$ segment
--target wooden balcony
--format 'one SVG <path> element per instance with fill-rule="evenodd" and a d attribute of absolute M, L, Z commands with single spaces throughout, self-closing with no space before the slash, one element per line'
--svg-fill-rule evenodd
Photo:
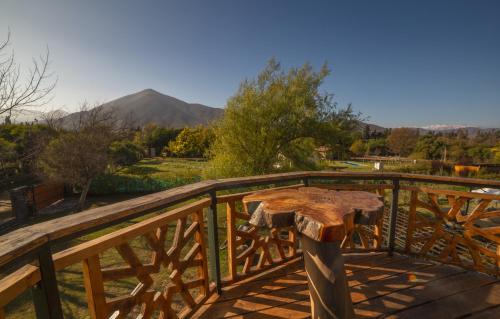
<path fill-rule="evenodd" d="M 396 318 L 500 318 L 500 282 L 498 278 L 453 266 L 397 254 L 389 258 L 385 252 L 369 253 L 347 253 L 344 257 L 356 318 L 379 318 L 383 317 Z M 241 282 L 225 287 L 222 296 L 215 296 L 208 300 L 193 317 L 202 319 L 217 318 L 251 318 L 266 319 L 289 318 L 311 318 L 306 274 L 300 257 L 281 267 L 277 267 Z"/>
<path fill-rule="evenodd" d="M 384 215 L 373 226 L 357 225 L 345 238 L 342 245 L 352 299 L 357 317 L 446 318 L 496 318 L 500 311 L 500 237 L 500 197 L 463 191 L 471 187 L 500 187 L 499 181 L 388 173 L 299 172 L 292 173 L 202 182 L 75 214 L 17 230 L 0 238 L 0 317 L 77 318 L 217 318 L 221 317 L 268 318 L 310 317 L 307 281 L 304 274 L 298 237 L 293 228 L 261 229 L 248 224 L 249 215 L 242 209 L 241 198 L 261 187 L 300 187 L 306 185 L 342 191 L 359 190 L 375 192 L 384 197 L 386 207 Z"/>

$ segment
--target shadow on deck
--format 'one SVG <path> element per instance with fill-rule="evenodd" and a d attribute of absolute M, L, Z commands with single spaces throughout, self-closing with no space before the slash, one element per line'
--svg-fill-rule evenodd
<path fill-rule="evenodd" d="M 452 266 L 400 255 L 389 256 L 385 253 L 353 253 L 345 254 L 345 262 L 356 318 L 378 318 L 382 317 L 401 318 L 500 318 L 500 280 L 494 277 Z M 310 318 L 309 296 L 306 275 L 300 258 L 239 283 L 225 287 L 221 297 L 214 296 L 203 305 L 194 317 L 199 318 L 257 318 L 261 319 L 282 318 Z"/>

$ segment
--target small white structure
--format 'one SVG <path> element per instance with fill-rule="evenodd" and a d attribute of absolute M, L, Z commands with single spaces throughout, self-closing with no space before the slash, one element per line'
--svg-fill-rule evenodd
<path fill-rule="evenodd" d="M 381 170 L 385 167 L 384 166 L 383 162 L 375 162 L 374 165 L 374 169 L 377 170 Z"/>
<path fill-rule="evenodd" d="M 500 189 L 486 188 L 481 188 L 479 189 L 475 189 L 470 192 L 477 193 L 493 195 L 500 195 Z M 496 204 L 500 202 L 499 200 L 495 200 L 492 202 Z"/>

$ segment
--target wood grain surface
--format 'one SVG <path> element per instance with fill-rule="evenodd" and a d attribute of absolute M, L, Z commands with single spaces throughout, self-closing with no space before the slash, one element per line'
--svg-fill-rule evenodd
<path fill-rule="evenodd" d="M 334 191 L 312 187 L 303 187 L 298 189 L 267 190 L 254 193 L 243 198 L 243 203 L 247 212 L 251 214 L 250 223 L 254 225 L 262 227 L 266 226 L 270 228 L 277 227 L 285 227 L 294 225 L 300 233 L 317 241 L 342 241 L 347 231 L 354 227 L 354 223 L 365 224 L 373 224 L 383 212 L 383 202 L 380 196 L 372 193 L 361 191 Z"/>

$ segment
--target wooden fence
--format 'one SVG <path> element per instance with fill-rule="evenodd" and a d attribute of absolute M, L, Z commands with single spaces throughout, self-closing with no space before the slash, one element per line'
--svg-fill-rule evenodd
<path fill-rule="evenodd" d="M 54 203 L 64 198 L 64 185 L 60 183 L 42 183 L 32 187 L 32 198 L 34 205 L 35 209 L 38 211 L 49 206 Z"/>

